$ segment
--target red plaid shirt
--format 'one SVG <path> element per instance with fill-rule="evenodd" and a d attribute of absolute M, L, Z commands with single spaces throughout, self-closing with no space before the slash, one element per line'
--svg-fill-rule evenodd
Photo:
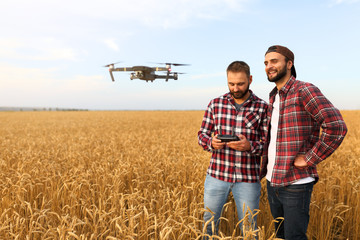
<path fill-rule="evenodd" d="M 318 88 L 312 84 L 299 81 L 292 77 L 279 92 L 280 102 L 280 108 L 276 148 L 276 154 L 275 163 L 270 184 L 274 187 L 280 187 L 289 185 L 300 179 L 308 177 L 313 177 L 317 181 L 319 177 L 316 170 L 316 165 L 332 154 L 340 145 L 347 132 L 347 128 L 339 110 L 334 107 L 329 100 L 325 98 Z M 306 169 L 299 169 L 294 167 L 294 160 L 296 156 L 301 154 L 305 155 L 306 160 L 309 167 Z M 270 102 L 268 110 L 269 124 L 271 121 L 272 106 L 278 91 L 275 87 L 270 94 Z M 267 145 L 269 142 L 267 141 L 264 152 L 261 170 L 261 176 L 264 177 L 267 171 Z M 320 136 L 320 126 L 323 130 Z"/>
<path fill-rule="evenodd" d="M 200 130 L 198 133 L 198 142 L 204 149 L 212 153 L 210 164 L 206 173 L 213 177 L 226 182 L 258 182 L 260 179 L 260 164 L 263 147 L 266 136 L 267 126 L 267 103 L 251 92 L 251 96 L 244 103 L 241 109 L 238 112 L 235 107 L 235 102 L 229 93 L 214 99 L 210 102 L 205 112 Z M 221 134 L 232 134 L 232 127 L 234 127 L 234 131 L 236 135 L 243 134 L 251 144 L 251 151 L 237 151 L 226 146 L 222 149 L 218 150 L 212 148 L 211 144 L 212 140 L 212 133 L 219 134 L 219 126 L 221 126 Z"/>

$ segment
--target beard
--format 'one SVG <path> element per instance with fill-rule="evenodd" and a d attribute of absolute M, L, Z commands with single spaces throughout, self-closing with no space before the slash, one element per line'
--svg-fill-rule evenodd
<path fill-rule="evenodd" d="M 269 74 L 268 77 L 269 82 L 276 82 L 283 78 L 285 75 L 286 77 L 287 71 L 287 69 L 285 65 L 284 68 L 280 70 L 276 76 L 272 78 L 269 77 Z"/>
<path fill-rule="evenodd" d="M 250 84 L 246 87 L 248 88 L 243 91 L 239 91 L 235 92 L 234 91 L 230 91 L 231 96 L 235 99 L 241 99 L 249 92 L 249 88 Z"/>

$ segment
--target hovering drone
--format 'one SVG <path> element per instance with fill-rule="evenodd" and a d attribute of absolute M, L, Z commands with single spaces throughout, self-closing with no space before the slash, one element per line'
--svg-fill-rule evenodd
<path fill-rule="evenodd" d="M 106 65 L 103 67 L 108 67 L 112 81 L 115 81 L 112 71 L 117 71 L 124 72 L 128 71 L 133 72 L 129 75 L 131 80 L 136 79 L 138 79 L 152 82 L 157 79 L 165 79 L 166 82 L 170 79 L 178 80 L 178 74 L 182 74 L 184 73 L 172 72 L 171 66 L 188 66 L 189 64 L 167 63 L 158 63 L 161 64 L 165 64 L 165 67 L 153 67 L 143 66 L 123 67 L 115 68 L 115 64 L 117 64 L 118 63 L 113 63 L 111 64 Z M 166 72 L 166 74 L 164 75 L 159 75 L 154 72 L 161 71 Z"/>

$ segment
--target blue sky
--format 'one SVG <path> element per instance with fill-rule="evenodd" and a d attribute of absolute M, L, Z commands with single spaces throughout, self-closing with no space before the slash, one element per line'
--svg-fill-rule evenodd
<path fill-rule="evenodd" d="M 255 94 L 268 102 L 268 94 L 275 85 L 268 82 L 264 69 L 264 54 L 268 47 L 275 44 L 285 45 L 294 52 L 298 79 L 315 84 L 335 106 L 342 110 L 349 109 L 360 109 L 360 78 L 358 73 L 360 50 L 360 0 L 272 0 L 173 0 L 104 0 L 98 1 L 86 0 L 3 0 L 0 5 L 0 107 L 49 107 L 112 110 L 204 110 L 211 99 L 228 91 L 225 69 L 233 60 L 244 60 L 250 65 L 253 78 L 251 88 Z M 118 66 L 150 65 L 159 66 L 150 62 L 171 62 L 192 64 L 186 67 L 173 67 L 174 71 L 187 72 L 176 81 L 157 80 L 152 83 L 138 80 L 131 81 L 128 73 L 114 73 L 116 81 L 112 83 L 107 69 L 101 66 L 122 60 Z"/>

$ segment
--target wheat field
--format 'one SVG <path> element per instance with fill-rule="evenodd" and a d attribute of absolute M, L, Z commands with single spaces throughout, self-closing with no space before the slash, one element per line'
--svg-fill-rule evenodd
<path fill-rule="evenodd" d="M 77 112 L 0 112 L 0 239 L 201 239 L 203 235 L 203 185 L 210 155 L 197 144 L 197 135 L 204 111 L 100 111 Z M 311 218 L 308 231 L 309 239 L 358 239 L 360 234 L 360 129 L 358 122 L 360 111 L 341 111 L 349 130 L 341 147 L 329 158 L 318 166 L 320 181 L 315 185 L 311 205 Z M 237 225 L 236 208 L 231 195 L 225 207 L 220 229 L 221 233 L 216 239 L 253 239 L 255 234 L 260 239 L 274 239 L 273 220 L 270 214 L 263 182 L 260 210 L 257 214 L 259 228 L 240 234 Z"/>

